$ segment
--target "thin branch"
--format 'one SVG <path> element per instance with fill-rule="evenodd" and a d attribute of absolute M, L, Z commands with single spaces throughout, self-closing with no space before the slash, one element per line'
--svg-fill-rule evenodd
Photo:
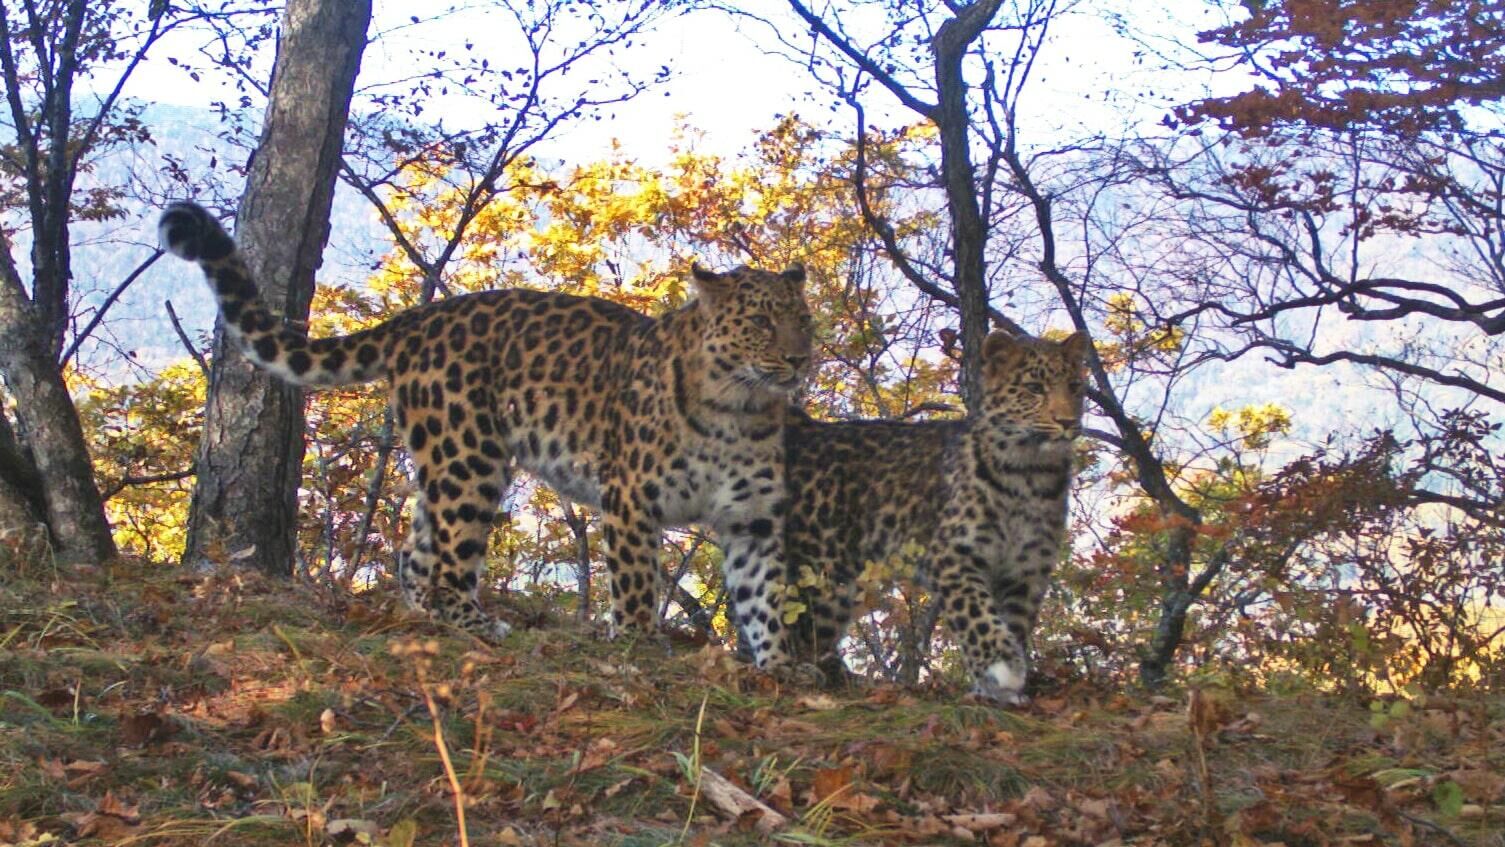
<path fill-rule="evenodd" d="M 895 419 L 903 420 L 927 413 L 955 413 L 963 410 L 952 404 L 936 401 L 920 403 L 901 412 Z"/>
<path fill-rule="evenodd" d="M 66 365 L 74 356 L 82 344 L 100 324 L 108 311 L 126 290 L 132 284 L 163 255 L 162 249 L 155 249 L 151 255 L 128 274 L 104 300 L 91 318 L 89 322 L 75 337 L 70 345 L 60 358 L 59 365 Z"/>
<path fill-rule="evenodd" d="M 174 330 L 185 349 L 198 365 L 206 380 L 210 378 L 211 370 L 208 363 L 203 355 L 192 343 L 188 337 L 170 301 L 166 300 L 164 305 Z"/>
<path fill-rule="evenodd" d="M 902 104 L 926 118 L 934 119 L 938 105 L 923 102 L 883 69 L 879 64 L 858 50 L 843 37 L 832 30 L 820 15 L 815 14 L 797 0 L 790 0 L 791 7 L 809 26 L 832 46 L 845 55 L 855 64 L 889 90 Z M 998 0 L 989 0 L 996 7 Z"/>
<path fill-rule="evenodd" d="M 103 498 L 107 501 L 115 497 L 128 487 L 180 480 L 192 477 L 197 473 L 195 467 L 183 470 L 144 475 L 126 475 L 103 493 Z"/>
<path fill-rule="evenodd" d="M 355 536 L 357 545 L 353 554 L 350 571 L 352 575 L 359 570 L 368 541 L 371 526 L 374 520 L 374 514 L 380 501 L 380 494 L 385 482 L 387 468 L 394 445 L 395 435 L 394 430 L 395 424 L 391 407 L 387 406 L 384 411 L 383 425 L 380 433 L 375 467 L 371 481 L 368 487 L 361 520 Z"/>
<path fill-rule="evenodd" d="M 898 242 L 897 236 L 891 224 L 874 210 L 867 192 L 866 165 L 866 132 L 865 111 L 855 99 L 847 98 L 857 114 L 857 130 L 853 182 L 859 209 L 869 228 L 875 232 L 883 243 L 885 251 L 898 269 L 921 292 L 953 309 L 960 309 L 960 301 L 956 295 L 947 291 L 932 281 L 914 265 L 907 253 Z M 1020 325 L 990 305 L 987 311 L 994 324 L 1018 335 L 1030 335 Z"/>
<path fill-rule="evenodd" d="M 1270 348 L 1284 357 L 1274 363 L 1289 370 L 1299 364 L 1324 365 L 1340 361 L 1364 365 L 1414 376 L 1442 385 L 1462 388 L 1501 403 L 1505 403 L 1505 391 L 1461 374 L 1450 374 L 1434 369 L 1386 356 L 1340 351 L 1319 355 L 1313 354 L 1287 342 L 1273 341 L 1255 342 L 1253 346 Z"/>

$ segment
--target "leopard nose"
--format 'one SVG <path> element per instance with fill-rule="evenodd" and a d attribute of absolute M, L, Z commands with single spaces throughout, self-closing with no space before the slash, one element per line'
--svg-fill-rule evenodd
<path fill-rule="evenodd" d="M 797 370 L 803 369 L 807 365 L 811 357 L 807 354 L 787 354 L 785 357 L 790 366 Z"/>
<path fill-rule="evenodd" d="M 1073 431 L 1077 428 L 1078 424 L 1077 420 L 1073 417 L 1069 417 L 1067 418 L 1055 418 L 1056 422 L 1064 431 Z"/>

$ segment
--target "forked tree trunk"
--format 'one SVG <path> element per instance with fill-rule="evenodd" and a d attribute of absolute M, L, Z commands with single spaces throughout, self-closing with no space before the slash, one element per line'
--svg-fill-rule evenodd
<path fill-rule="evenodd" d="M 30 454 L 23 453 L 7 423 L 4 435 L 10 446 L 3 458 L 7 490 L 33 515 L 39 505 L 58 552 L 65 561 L 96 562 L 113 557 L 115 548 L 105 516 L 82 428 L 50 344 L 36 321 L 27 319 L 32 312 L 21 299 L 0 295 L 0 373 L 4 374 Z"/>
<path fill-rule="evenodd" d="M 46 503 L 39 473 L 16 437 L 8 419 L 0 411 L 0 539 L 19 533 L 28 533 L 39 524 L 46 526 Z"/>
<path fill-rule="evenodd" d="M 292 321 L 305 321 L 330 228 L 330 213 L 349 107 L 371 16 L 371 0 L 287 0 L 264 126 L 237 217 L 236 234 L 269 306 Z M 226 345 L 221 322 L 216 323 L 214 354 L 184 561 L 192 566 L 229 556 L 275 574 L 291 574 L 296 544 L 296 495 L 301 475 L 304 429 L 302 393 L 252 366 L 235 348 Z"/>
<path fill-rule="evenodd" d="M 8 234 L 0 232 L 0 371 L 14 405 L 20 436 L 7 425 L 3 437 L 14 452 L 4 458 L 8 501 L 35 513 L 39 488 L 45 500 L 40 506 L 56 549 L 64 560 L 86 562 L 111 558 L 115 550 L 80 422 L 58 361 L 67 324 L 70 282 L 72 278 L 69 229 L 74 176 L 92 140 L 71 135 L 77 124 L 72 98 L 74 82 L 84 66 L 81 51 L 90 6 L 87 0 L 71 0 L 58 4 L 25 5 L 25 13 L 9 3 L 0 8 L 0 73 L 9 110 L 7 162 L 24 194 L 31 239 L 30 292 L 23 283 Z M 24 43 L 49 58 L 34 68 L 14 48 Z M 30 100 L 30 87 L 40 80 L 41 98 Z"/>

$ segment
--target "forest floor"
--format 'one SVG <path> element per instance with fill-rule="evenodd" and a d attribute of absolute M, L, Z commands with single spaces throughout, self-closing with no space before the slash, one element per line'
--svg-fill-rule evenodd
<path fill-rule="evenodd" d="M 1381 703 L 1181 688 L 1156 697 L 1064 685 L 1013 711 L 969 701 L 954 690 L 863 686 L 832 693 L 795 689 L 733 661 L 721 648 L 679 641 L 636 643 L 602 641 L 565 619 L 509 597 L 512 619 L 531 622 L 495 650 L 403 615 L 385 592 L 355 598 L 239 572 L 196 574 L 128 561 L 105 568 L 0 567 L 0 845 L 514 845 L 977 844 L 1034 847 L 1057 845 L 1505 845 L 1505 703 L 1449 696 Z"/>

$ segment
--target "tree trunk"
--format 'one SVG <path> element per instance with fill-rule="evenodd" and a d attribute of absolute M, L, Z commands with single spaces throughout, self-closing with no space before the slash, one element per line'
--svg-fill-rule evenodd
<path fill-rule="evenodd" d="M 296 322 L 307 318 L 317 270 L 329 235 L 332 200 L 349 107 L 371 16 L 371 0 L 289 0 L 285 11 L 264 126 L 237 217 L 236 235 L 269 307 Z M 217 322 L 213 346 L 214 355 L 184 561 L 195 566 L 226 554 L 250 562 L 268 573 L 291 574 L 296 542 L 296 496 L 301 474 L 304 428 L 302 392 L 253 367 L 237 350 L 225 346 L 222 322 Z"/>
<path fill-rule="evenodd" d="M 983 344 L 988 333 L 989 317 L 985 248 L 988 236 L 977 195 L 977 187 L 968 134 L 970 119 L 967 107 L 968 88 L 963 72 L 963 60 L 969 48 L 989 24 L 1001 6 L 1000 0 L 984 0 L 969 6 L 942 24 L 932 42 L 938 98 L 932 118 L 938 127 L 942 161 L 942 175 L 950 211 L 954 269 L 953 285 L 956 292 L 961 320 L 962 359 L 960 380 L 962 397 L 969 413 L 979 414 L 982 388 L 981 373 Z"/>
<path fill-rule="evenodd" d="M 39 524 L 46 527 L 46 502 L 40 477 L 32 461 L 16 437 L 8 419 L 0 411 L 0 539 L 19 533 L 30 534 Z"/>
<path fill-rule="evenodd" d="M 1184 635 L 1187 614 L 1201 591 L 1193 591 L 1188 575 L 1191 570 L 1193 533 L 1188 526 L 1170 529 L 1166 552 L 1159 568 L 1161 580 L 1161 613 L 1155 631 L 1142 656 L 1139 671 L 1140 682 L 1148 689 L 1156 690 L 1166 682 Z"/>
<path fill-rule="evenodd" d="M 591 614 L 590 596 L 591 580 L 591 563 L 588 536 L 588 522 L 572 501 L 561 499 L 561 504 L 567 524 L 574 537 L 576 546 L 576 577 L 579 600 L 576 617 L 579 622 L 588 624 Z"/>
<path fill-rule="evenodd" d="M 26 304 L 0 293 L 0 369 L 15 403 L 21 434 L 30 450 L 30 458 L 20 449 L 19 440 L 11 437 L 16 453 L 4 457 L 4 474 L 11 488 L 35 509 L 37 492 L 42 494 L 45 519 L 59 552 L 66 561 L 95 562 L 114 556 L 115 548 L 93 473 L 89 452 L 77 413 L 47 339 L 41 334 L 39 325 L 28 320 L 31 311 Z M 13 436 L 7 424 L 5 436 Z"/>

